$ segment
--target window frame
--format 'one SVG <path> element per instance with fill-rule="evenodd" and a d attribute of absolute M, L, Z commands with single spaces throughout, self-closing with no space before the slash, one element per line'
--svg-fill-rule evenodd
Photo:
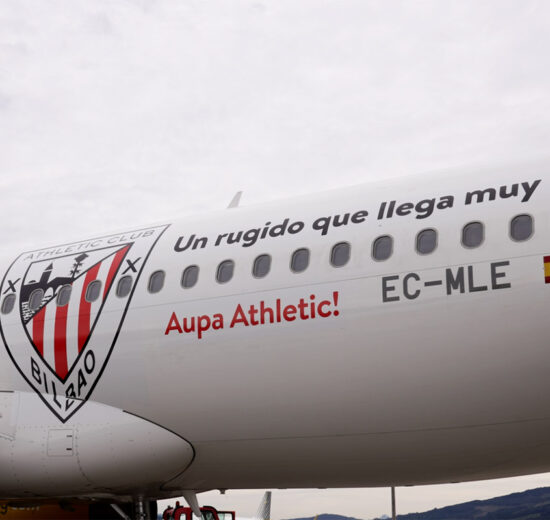
<path fill-rule="evenodd" d="M 431 227 L 429 228 L 424 228 L 419 231 L 416 235 L 415 242 L 415 252 L 420 255 L 425 256 L 432 254 L 437 250 L 439 243 L 439 234 L 437 230 L 437 229 Z M 433 231 L 435 234 L 435 243 L 434 248 L 430 251 L 425 253 L 420 251 L 418 247 L 419 242 L 419 238 L 422 232 L 423 233 L 428 231 Z"/>
<path fill-rule="evenodd" d="M 266 253 L 262 253 L 262 254 L 257 255 L 254 259 L 252 266 L 252 274 L 255 279 L 262 279 L 269 275 L 271 271 L 272 263 L 272 257 L 270 254 Z M 264 275 L 260 276 L 259 276 L 255 274 L 255 270 L 256 262 L 262 257 L 267 257 L 269 260 L 269 266 L 268 270 Z"/>
<path fill-rule="evenodd" d="M 133 285 L 134 283 L 133 276 L 129 274 L 127 275 L 123 275 L 118 281 L 115 289 L 115 293 L 116 297 L 121 299 L 124 298 L 128 297 L 132 291 Z M 124 295 L 120 295 L 119 293 L 119 289 L 122 281 L 128 278 L 130 279 L 130 289 L 128 293 Z"/>
<path fill-rule="evenodd" d="M 374 261 L 379 262 L 383 262 L 388 260 L 393 256 L 394 252 L 394 245 L 395 241 L 393 235 L 386 233 L 387 234 L 380 235 L 375 238 L 372 242 L 371 249 L 371 256 Z M 386 237 L 390 238 L 391 242 L 391 245 L 390 252 L 389 256 L 383 259 L 377 259 L 375 256 L 375 246 L 378 240 Z"/>
<path fill-rule="evenodd" d="M 228 283 L 234 278 L 235 274 L 235 269 L 236 263 L 233 259 L 229 258 L 218 263 L 218 265 L 215 272 L 215 279 L 218 284 L 223 285 Z M 231 276 L 228 280 L 222 281 L 219 280 L 219 276 L 220 270 L 223 264 L 227 264 L 225 263 L 231 263 L 232 265 L 232 272 Z"/>
<path fill-rule="evenodd" d="M 101 295 L 102 281 L 98 279 L 94 279 L 96 280 L 93 280 L 87 285 L 85 293 L 84 298 L 87 303 L 93 303 L 97 301 L 100 297 Z M 94 284 L 99 286 L 99 291 L 98 295 L 95 299 L 91 300 L 88 299 L 88 295 L 90 290 L 90 287 L 94 285 Z"/>
<path fill-rule="evenodd" d="M 485 242 L 486 237 L 485 230 L 485 224 L 480 220 L 474 220 L 468 222 L 462 226 L 461 233 L 461 244 L 464 248 L 469 249 L 476 249 L 482 246 Z M 464 244 L 464 232 L 467 226 L 472 224 L 480 224 L 482 231 L 482 237 L 481 242 L 477 245 L 471 246 Z"/>
<path fill-rule="evenodd" d="M 70 301 L 72 294 L 72 285 L 70 284 L 64 284 L 59 290 L 57 295 L 56 298 L 56 307 L 64 307 L 68 305 Z M 69 289 L 70 287 L 69 297 L 66 303 L 62 305 L 61 305 L 59 300 L 63 290 L 68 287 Z"/>
<path fill-rule="evenodd" d="M 159 269 L 152 272 L 151 273 L 149 277 L 147 286 L 147 290 L 149 294 L 156 294 L 160 293 L 163 289 L 165 284 L 166 278 L 166 273 L 163 269 Z M 156 275 L 158 274 L 162 274 L 162 283 L 159 289 L 155 291 L 151 291 L 151 283 L 155 274 Z"/>
<path fill-rule="evenodd" d="M 535 219 L 532 214 L 523 212 L 513 216 L 509 221 L 508 226 L 508 230 L 509 238 L 513 241 L 517 243 L 521 243 L 526 242 L 532 239 L 535 233 Z M 512 224 L 515 219 L 522 216 L 527 216 L 531 219 L 531 223 L 532 227 L 530 236 L 528 238 L 520 240 L 513 237 L 512 232 Z"/>
<path fill-rule="evenodd" d="M 31 307 L 31 302 L 33 298 L 33 295 L 39 292 L 43 293 L 42 294 L 41 302 L 43 300 L 45 293 L 45 291 L 43 289 L 39 288 L 35 289 L 34 289 L 29 296 L 28 302 L 29 308 L 31 311 L 32 312 L 38 311 L 40 308 L 40 304 L 38 307 L 34 308 Z"/>
<path fill-rule="evenodd" d="M 15 307 L 16 300 L 16 296 L 14 293 L 10 293 L 4 297 L 2 301 L 2 305 L 0 307 L 0 313 L 3 315 L 7 315 L 11 313 Z M 5 312 L 5 303 L 8 299 L 13 301 L 9 310 Z"/>
<path fill-rule="evenodd" d="M 332 247 L 330 251 L 329 262 L 331 266 L 332 267 L 336 268 L 340 268 L 344 267 L 350 262 L 351 258 L 352 244 L 348 241 L 342 241 L 335 243 Z M 339 245 L 346 245 L 348 248 L 348 255 L 345 263 L 344 263 L 340 265 L 336 265 L 333 261 L 334 256 L 334 252 L 337 246 L 341 246 Z"/>
<path fill-rule="evenodd" d="M 180 286 L 184 289 L 191 289 L 196 286 L 199 280 L 200 270 L 200 268 L 198 264 L 191 264 L 187 266 L 186 266 L 182 273 L 181 279 L 180 282 Z M 195 282 L 192 285 L 188 286 L 184 285 L 185 275 L 188 271 L 188 270 L 192 268 L 196 268 L 197 270 L 197 274 Z"/>
<path fill-rule="evenodd" d="M 311 259 L 311 252 L 309 248 L 305 247 L 299 247 L 292 252 L 290 259 L 289 268 L 290 266 L 290 271 L 295 274 L 299 274 L 304 272 L 309 268 Z M 307 263 L 304 269 L 300 270 L 295 270 L 293 267 L 293 260 L 295 256 L 299 251 L 306 251 L 308 256 L 307 261 Z"/>

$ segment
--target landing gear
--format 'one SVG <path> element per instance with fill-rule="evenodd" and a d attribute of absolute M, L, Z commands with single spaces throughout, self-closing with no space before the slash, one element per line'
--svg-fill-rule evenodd
<path fill-rule="evenodd" d="M 138 497 L 134 502 L 134 516 L 132 520 L 156 520 L 157 516 L 157 505 L 156 501 L 147 501 L 142 498 L 144 497 Z"/>
<path fill-rule="evenodd" d="M 396 520 L 397 516 L 396 515 L 396 502 L 395 491 L 395 487 L 392 486 L 391 488 L 391 492 L 392 512 L 392 520 Z"/>
<path fill-rule="evenodd" d="M 138 500 L 134 502 L 134 513 L 135 511 L 134 518 L 136 520 L 150 520 L 149 515 L 147 515 L 146 511 L 146 507 L 144 502 L 140 497 Z"/>
<path fill-rule="evenodd" d="M 147 501 L 141 497 L 137 497 L 132 504 L 126 504 L 122 505 L 116 504 L 110 504 L 111 508 L 115 511 L 119 518 L 123 520 L 156 520 L 157 516 L 157 501 Z M 97 517 L 100 518 L 108 518 L 106 517 Z M 111 519 L 111 516 L 107 517 Z"/>

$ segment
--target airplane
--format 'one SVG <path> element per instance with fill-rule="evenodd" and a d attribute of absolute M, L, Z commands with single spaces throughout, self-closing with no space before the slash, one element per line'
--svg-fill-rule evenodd
<path fill-rule="evenodd" d="M 113 504 L 135 518 L 147 518 L 156 500 L 183 495 L 196 515 L 200 513 L 198 494 L 205 490 L 401 486 L 480 480 L 550 471 L 550 417 L 545 400 L 550 389 L 548 339 L 550 332 L 550 174 L 541 166 L 507 167 L 490 170 L 410 176 L 245 207 L 236 198 L 228 209 L 14 253 L 1 261 L 0 312 L 0 499 L 23 504 L 57 500 Z"/>

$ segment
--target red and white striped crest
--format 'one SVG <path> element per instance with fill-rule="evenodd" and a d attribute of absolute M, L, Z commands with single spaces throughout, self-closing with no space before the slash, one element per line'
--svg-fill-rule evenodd
<path fill-rule="evenodd" d="M 24 293 L 20 299 L 20 310 L 28 335 L 37 352 L 61 380 L 65 380 L 76 359 L 84 350 L 96 321 L 112 287 L 112 283 L 118 272 L 124 258 L 130 250 L 130 244 L 93 252 L 80 262 L 76 259 L 81 255 L 72 255 L 53 262 L 49 259 L 36 262 L 31 264 L 23 280 Z M 29 309 L 29 298 L 34 291 L 42 291 L 44 295 L 38 309 Z M 70 287 L 70 298 L 68 304 L 60 306 L 56 300 L 61 287 Z M 100 281 L 98 297 L 92 301 L 85 297 L 91 282 Z M 76 274 L 74 266 L 80 264 Z"/>
<path fill-rule="evenodd" d="M 5 275 L 1 289 L 3 312 L 0 316 L 3 340 L 10 356 L 23 376 L 55 414 L 64 422 L 84 404 L 98 382 L 113 349 L 136 286 L 150 253 L 167 226 L 162 226 L 21 254 Z M 13 300 L 12 308 L 3 301 L 9 297 Z"/>

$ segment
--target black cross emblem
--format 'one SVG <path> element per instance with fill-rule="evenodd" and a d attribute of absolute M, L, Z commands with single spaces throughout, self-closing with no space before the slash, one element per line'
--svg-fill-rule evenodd
<path fill-rule="evenodd" d="M 7 281 L 8 285 L 7 289 L 5 290 L 3 294 L 5 294 L 10 291 L 15 292 L 16 292 L 15 284 L 16 284 L 19 282 L 20 278 L 19 278 L 13 282 L 10 280 Z"/>
<path fill-rule="evenodd" d="M 141 257 L 138 257 L 137 259 L 132 262 L 131 260 L 127 259 L 126 260 L 128 267 L 124 270 L 123 275 L 127 273 L 127 272 L 131 270 L 132 272 L 137 273 L 136 265 L 141 259 Z"/>

